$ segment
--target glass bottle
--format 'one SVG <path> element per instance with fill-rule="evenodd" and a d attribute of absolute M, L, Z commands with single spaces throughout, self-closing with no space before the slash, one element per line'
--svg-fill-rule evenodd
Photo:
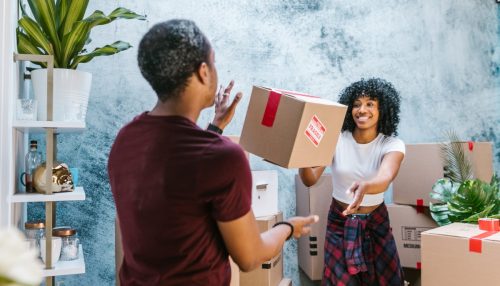
<path fill-rule="evenodd" d="M 31 140 L 30 143 L 30 151 L 26 154 L 25 159 L 25 180 L 24 184 L 25 186 L 26 192 L 31 193 L 35 192 L 36 191 L 33 186 L 33 177 L 35 169 L 41 164 L 42 158 L 41 153 L 37 151 L 37 141 L 35 140 Z"/>

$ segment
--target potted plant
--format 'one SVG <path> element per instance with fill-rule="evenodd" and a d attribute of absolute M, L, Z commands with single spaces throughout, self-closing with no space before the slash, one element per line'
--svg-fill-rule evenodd
<path fill-rule="evenodd" d="M 119 41 L 97 48 L 90 52 L 85 48 L 90 42 L 90 32 L 95 26 L 108 24 L 117 19 L 133 19 L 144 20 L 145 16 L 140 15 L 125 8 L 117 8 L 108 15 L 98 10 L 84 18 L 90 0 L 27 0 L 31 13 L 31 17 L 21 3 L 22 16 L 18 22 L 17 35 L 17 49 L 19 53 L 54 56 L 54 120 L 73 121 L 84 120 L 89 96 L 92 74 L 76 70 L 79 64 L 89 62 L 95 57 L 112 55 L 132 47 L 128 42 Z M 46 63 L 35 63 L 43 68 L 32 71 L 31 75 L 35 97 L 38 101 L 38 120 L 46 120 L 46 89 L 47 80 Z"/>
<path fill-rule="evenodd" d="M 430 209 L 432 217 L 440 226 L 449 224 L 454 222 L 477 223 L 479 218 L 500 218 L 500 181 L 495 173 L 489 183 L 473 178 L 472 166 L 466 157 L 462 146 L 456 134 L 450 131 L 448 135 L 450 142 L 442 145 L 442 156 L 446 167 L 445 178 L 439 179 L 432 188 L 431 197 L 440 203 L 430 203 Z"/>

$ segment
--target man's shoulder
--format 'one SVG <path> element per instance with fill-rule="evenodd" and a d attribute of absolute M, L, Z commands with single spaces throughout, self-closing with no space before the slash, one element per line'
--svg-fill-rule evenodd
<path fill-rule="evenodd" d="M 222 136 L 216 136 L 218 137 L 214 137 L 210 145 L 210 148 L 214 150 L 214 152 L 227 155 L 230 156 L 238 156 L 242 154 L 244 155 L 244 152 L 240 145 L 235 143 L 230 139 L 228 137 Z"/>

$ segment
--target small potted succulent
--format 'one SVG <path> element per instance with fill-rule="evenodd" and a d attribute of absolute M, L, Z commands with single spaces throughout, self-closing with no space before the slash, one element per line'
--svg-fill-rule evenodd
<path fill-rule="evenodd" d="M 88 62 L 98 56 L 106 56 L 118 53 L 132 47 L 128 42 L 119 41 L 97 48 L 92 51 L 87 51 L 87 46 L 90 42 L 90 32 L 96 26 L 108 24 L 117 19 L 131 19 L 146 20 L 145 16 L 136 13 L 125 8 L 117 8 L 108 15 L 98 10 L 85 17 L 89 0 L 27 0 L 28 6 L 31 13 L 27 13 L 25 6 L 21 1 L 21 8 L 22 16 L 18 22 L 17 35 L 17 51 L 23 54 L 54 55 L 54 120 L 71 121 L 84 120 L 89 96 L 92 74 L 76 70 L 79 64 Z M 43 68 L 32 71 L 31 75 L 35 97 L 38 101 L 38 120 L 46 120 L 46 90 L 47 78 L 46 63 L 34 62 Z"/>

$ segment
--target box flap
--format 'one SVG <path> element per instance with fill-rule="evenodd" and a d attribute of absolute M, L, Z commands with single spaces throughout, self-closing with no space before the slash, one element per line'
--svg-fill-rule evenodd
<path fill-rule="evenodd" d="M 478 224 L 457 223 L 453 223 L 448 225 L 429 230 L 422 233 L 422 235 L 439 235 L 456 237 L 461 238 L 470 238 L 486 232 L 479 229 Z M 483 240 L 496 241 L 500 242 L 500 231 L 499 233 L 494 234 L 483 239 Z"/>
<path fill-rule="evenodd" d="M 337 106 L 341 106 L 344 107 L 345 105 L 326 99 L 316 96 L 305 93 L 300 92 L 281 89 L 275 88 L 269 88 L 261 86 L 256 86 L 258 87 L 269 91 L 273 91 L 281 94 L 285 96 L 291 97 L 304 102 L 321 104 Z"/>

